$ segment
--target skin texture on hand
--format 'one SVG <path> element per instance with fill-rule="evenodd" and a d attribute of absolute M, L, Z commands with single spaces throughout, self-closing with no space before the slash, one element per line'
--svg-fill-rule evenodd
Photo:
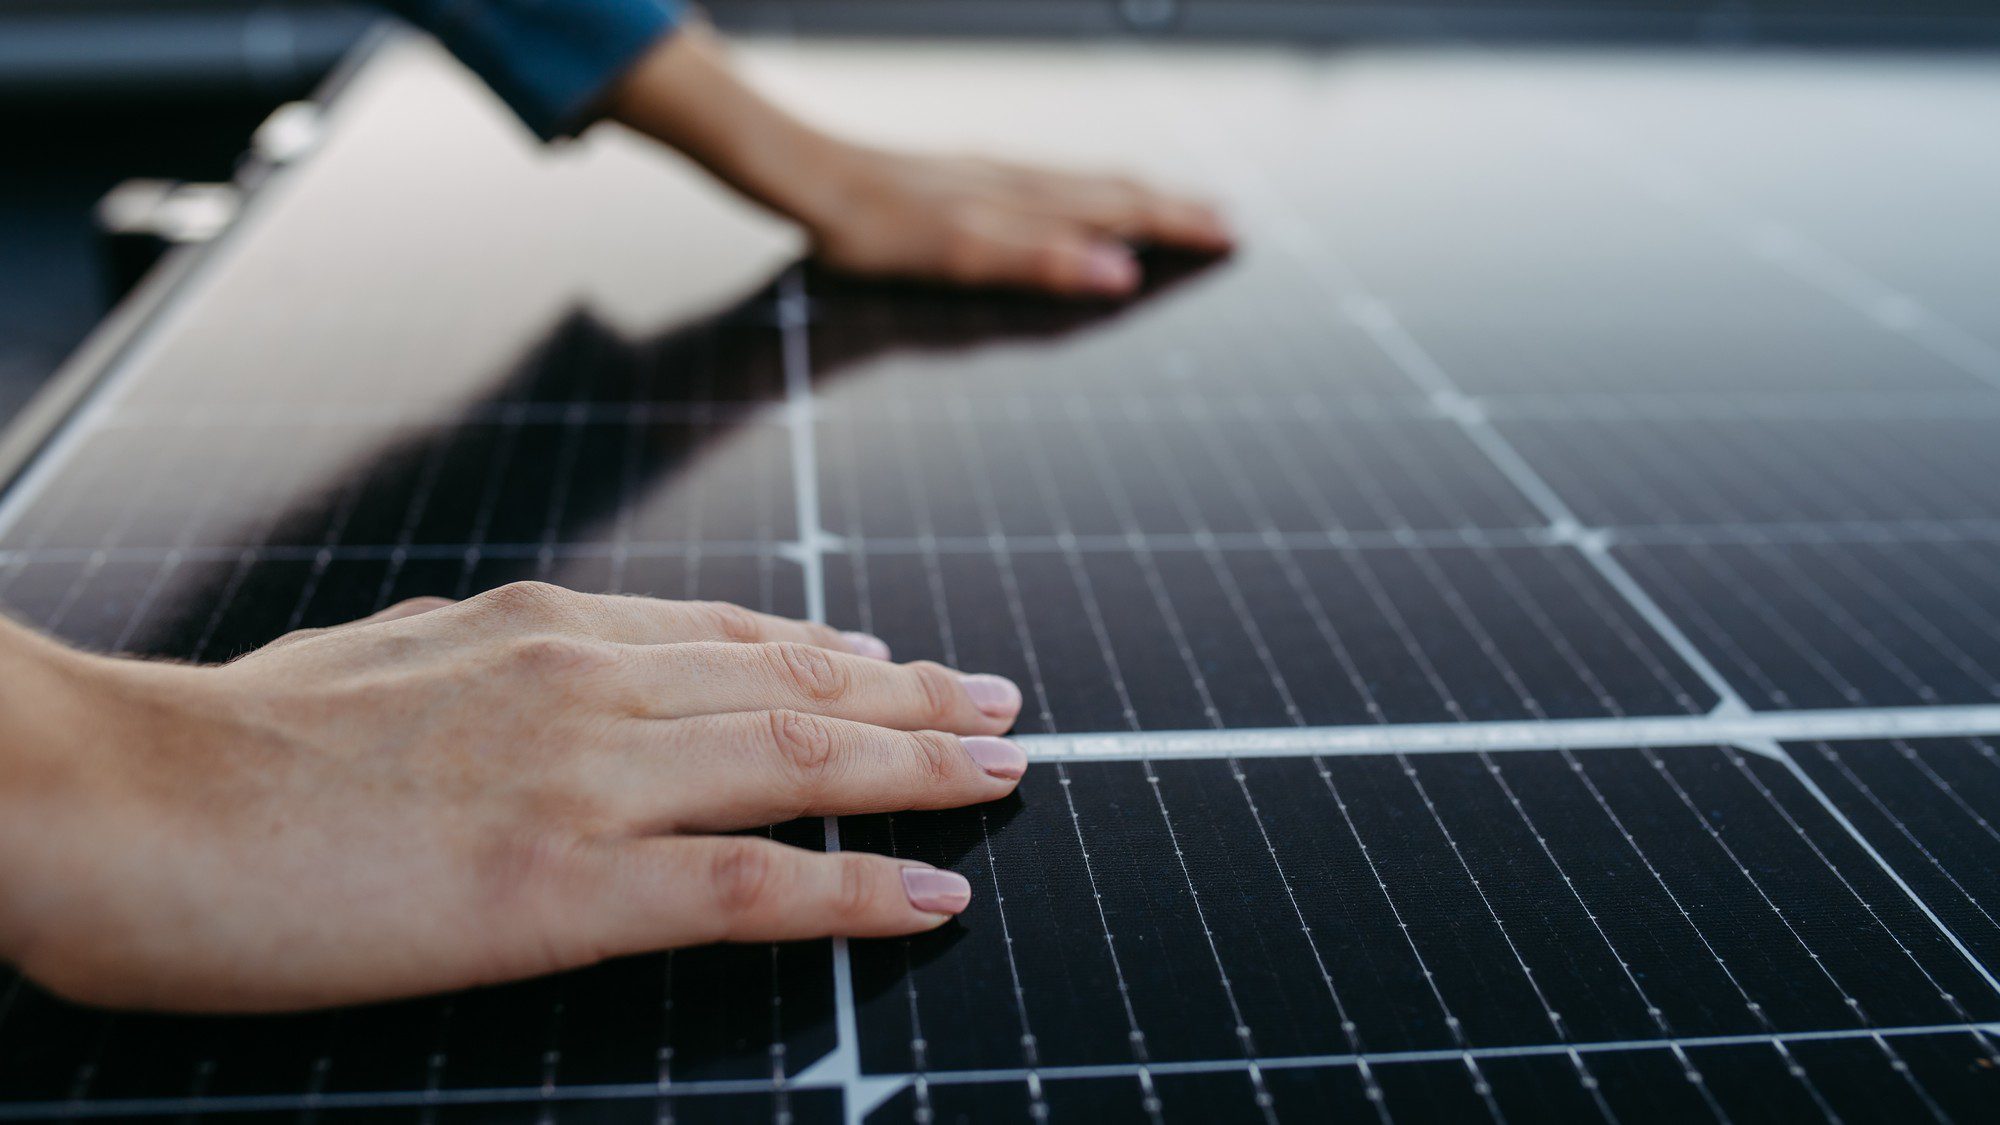
<path fill-rule="evenodd" d="M 293 634 L 225 666 L 195 667 L 81 656 L 5 625 L 0 656 L 50 669 L 46 731 L 67 731 L 65 746 L 12 738 L 0 764 L 0 950 L 31 978 L 76 1000 L 122 1007 L 224 1011 L 278 1010 L 373 1000 L 525 977 L 630 953 L 710 942 L 897 935 L 932 929 L 966 906 L 971 890 L 959 875 L 884 856 L 804 851 L 733 831 L 798 817 L 961 806 L 1010 794 L 1027 763 L 1019 747 L 1002 739 L 1021 703 L 1008 680 L 889 660 L 881 641 L 720 605 L 580 594 L 541 584 L 517 584 L 459 603 L 410 601 L 348 626 Z"/>
<path fill-rule="evenodd" d="M 1119 177 L 1069 173 L 975 158 L 893 153 L 850 144 L 817 132 L 757 95 L 730 68 L 719 41 L 698 23 L 665 38 L 616 84 L 606 102 L 612 117 L 686 153 L 738 190 L 806 226 L 819 259 L 831 267 L 864 276 L 1036 290 L 1065 296 L 1115 297 L 1133 293 L 1141 281 L 1132 244 L 1148 244 L 1211 254 L 1229 251 L 1232 235 L 1212 206 Z"/>
<path fill-rule="evenodd" d="M 1063 296 L 1116 297 L 1133 293 L 1142 279 L 1133 244 L 1159 245 L 1209 253 L 1228 251 L 1231 239 L 1217 214 L 1205 204 L 1161 193 L 1126 178 L 1073 174 L 976 158 L 950 158 L 849 149 L 838 160 L 847 170 L 831 179 L 839 194 L 802 216 L 814 236 L 817 255 L 829 266 L 862 276 L 940 281 L 965 286 L 1031 289 Z"/>

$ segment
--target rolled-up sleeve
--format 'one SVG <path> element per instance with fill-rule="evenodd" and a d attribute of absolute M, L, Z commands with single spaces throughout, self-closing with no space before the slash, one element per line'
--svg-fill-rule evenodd
<path fill-rule="evenodd" d="M 683 18 L 684 0 L 385 0 L 386 6 L 434 34 L 498 93 L 530 128 L 545 139 L 566 135 L 587 125 L 601 94 L 657 39 L 671 30 Z"/>

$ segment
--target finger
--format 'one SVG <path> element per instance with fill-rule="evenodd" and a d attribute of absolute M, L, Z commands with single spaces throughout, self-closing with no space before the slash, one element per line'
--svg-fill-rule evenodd
<path fill-rule="evenodd" d="M 677 644 L 711 642 L 759 644 L 797 643 L 883 661 L 890 659 L 890 647 L 878 637 L 858 631 L 839 631 L 827 625 L 766 614 L 726 602 L 700 601 L 669 601 L 629 595 L 596 595 L 603 608 L 614 620 L 605 638 L 624 643 L 649 644 Z"/>
<path fill-rule="evenodd" d="M 1227 223 L 1211 204 L 1187 198 L 1148 192 L 1142 203 L 1138 238 L 1155 244 L 1205 252 L 1219 253 L 1231 249 L 1234 240 Z"/>
<path fill-rule="evenodd" d="M 1027 769 L 1026 751 L 1012 741 L 992 736 L 962 736 L 936 731 L 904 731 L 789 711 L 766 711 L 631 724 L 631 735 L 601 752 L 617 756 L 612 763 L 594 755 L 589 768 L 613 814 L 630 825 L 686 831 L 726 831 L 800 817 L 954 808 L 994 800 L 1012 792 Z"/>
<path fill-rule="evenodd" d="M 568 940 L 612 956 L 715 941 L 750 942 L 787 941 L 835 936 L 884 937 L 923 932 L 943 924 L 969 904 L 972 888 L 962 876 L 909 861 L 859 852 L 815 853 L 756 837 L 639 838 L 607 849 L 596 872 L 571 894 L 575 909 L 566 912 L 580 932 Z"/>
<path fill-rule="evenodd" d="M 950 244 L 944 248 L 943 272 L 946 279 L 967 286 L 1000 286 L 1032 289 L 1068 296 L 1121 296 L 1135 290 L 1141 278 L 1138 263 L 1131 250 L 1114 239 L 1095 235 L 1073 223 L 994 209 L 982 209 L 960 219 L 950 234 Z"/>
<path fill-rule="evenodd" d="M 797 642 L 884 660 L 891 656 L 887 644 L 866 633 L 838 631 L 826 625 L 783 618 L 724 602 L 664 600 L 641 596 L 582 593 L 542 582 L 517 582 L 488 591 L 464 603 L 467 612 L 485 614 L 510 630 L 525 625 L 572 629 L 616 643 L 645 645 L 708 642 L 756 643 Z"/>
<path fill-rule="evenodd" d="M 1022 171 L 1015 182 L 1029 208 L 1039 215 L 1076 222 L 1117 238 L 1208 252 L 1221 252 L 1230 248 L 1234 240 L 1225 221 L 1212 205 L 1190 197 L 1158 191 L 1136 181 L 1114 177 L 1084 177 L 1038 171 Z"/>
<path fill-rule="evenodd" d="M 698 643 L 629 648 L 626 653 L 636 671 L 631 682 L 637 712 L 658 719 L 744 711 L 795 710 L 905 730 L 933 729 L 965 733 L 999 734 L 1012 726 L 1022 705 L 1021 691 L 1010 681 L 993 675 L 965 675 L 928 661 L 902 665 L 840 653 L 798 641 L 769 644 Z"/>

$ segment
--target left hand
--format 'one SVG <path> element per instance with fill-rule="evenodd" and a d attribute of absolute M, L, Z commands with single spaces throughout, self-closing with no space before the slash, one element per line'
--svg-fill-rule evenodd
<path fill-rule="evenodd" d="M 610 90 L 605 109 L 617 120 L 689 155 L 739 191 L 804 225 L 821 260 L 837 269 L 872 277 L 1032 289 L 1067 296 L 1117 297 L 1137 290 L 1141 272 L 1130 245 L 1144 243 L 1213 254 L 1230 250 L 1232 237 L 1213 207 L 1120 177 L 1066 173 L 987 160 L 885 152 L 832 138 L 763 99 L 735 73 L 714 34 L 697 22 L 668 35 Z"/>
<path fill-rule="evenodd" d="M 1141 271 L 1130 247 L 1137 242 L 1218 254 L 1231 248 L 1230 234 L 1215 209 L 1199 201 L 1161 192 L 1128 178 L 1074 174 L 983 159 L 908 155 L 842 146 L 831 159 L 834 184 L 825 202 L 800 216 L 812 233 L 819 258 L 831 267 L 860 275 L 946 281 L 958 285 L 1026 288 L 1073 296 L 1122 296 L 1137 289 Z"/>

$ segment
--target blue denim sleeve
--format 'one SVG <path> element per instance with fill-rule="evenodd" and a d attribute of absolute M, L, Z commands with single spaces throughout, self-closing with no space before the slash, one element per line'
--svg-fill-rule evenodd
<path fill-rule="evenodd" d="M 683 0 L 385 0 L 388 7 L 432 33 L 500 95 L 532 130 L 545 139 L 566 135 L 590 123 L 589 115 L 598 96 L 657 39 L 676 25 L 682 14 Z"/>

